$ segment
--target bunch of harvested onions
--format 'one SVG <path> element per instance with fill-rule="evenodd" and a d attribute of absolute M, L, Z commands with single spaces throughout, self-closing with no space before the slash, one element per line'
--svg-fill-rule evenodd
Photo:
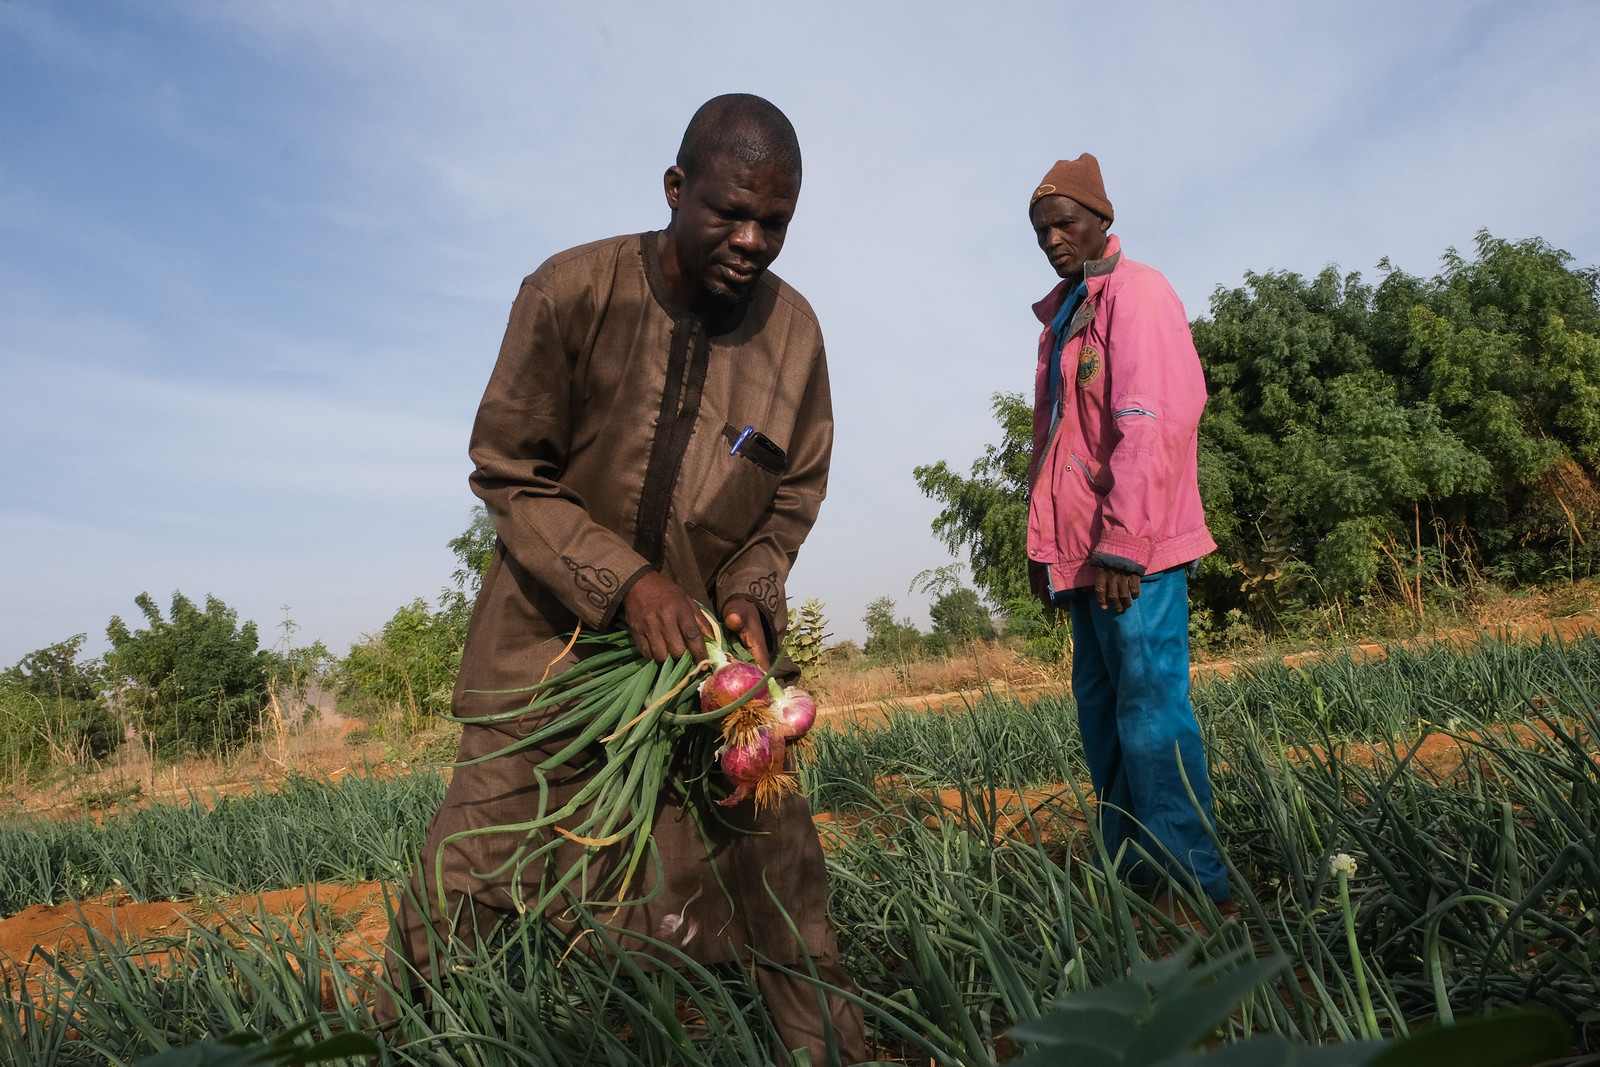
<path fill-rule="evenodd" d="M 524 823 L 467 829 L 445 839 L 435 857 L 435 875 L 443 908 L 443 856 L 450 843 L 481 834 L 523 832 L 524 842 L 501 867 L 478 875 L 493 879 L 512 873 L 512 898 L 522 910 L 543 911 L 584 874 L 588 857 L 607 847 L 622 847 L 625 858 L 603 885 L 620 878 L 620 900 L 649 847 L 651 822 L 664 788 L 688 798 L 691 783 L 717 767 L 732 788 L 715 803 L 727 807 L 752 798 L 758 810 L 799 789 L 793 773 L 783 769 L 788 746 L 808 731 L 816 711 L 810 696 L 795 688 L 781 689 L 771 675 L 732 650 L 716 620 L 707 614 L 715 631 L 701 660 L 689 653 L 661 664 L 640 654 L 626 631 L 573 637 L 589 653 L 562 674 L 527 688 L 529 703 L 509 712 L 458 721 L 473 725 L 509 722 L 545 713 L 551 717 L 519 740 L 457 766 L 482 762 L 538 746 L 560 746 L 534 767 L 539 799 L 536 811 Z M 522 872 L 552 855 L 565 839 L 585 845 L 584 859 L 546 882 L 535 900 L 522 897 Z M 590 773 L 581 787 L 559 807 L 550 806 L 547 778 L 575 773 Z M 706 670 L 712 672 L 697 689 L 692 684 Z"/>

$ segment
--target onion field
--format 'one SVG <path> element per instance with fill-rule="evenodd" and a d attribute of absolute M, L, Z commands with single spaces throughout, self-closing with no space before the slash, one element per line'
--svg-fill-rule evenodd
<path fill-rule="evenodd" d="M 878 1054 L 893 1062 L 979 1066 L 1021 1052 L 1002 1035 L 1067 993 L 1123 979 L 1134 965 L 1198 941 L 1204 954 L 1281 957 L 1281 965 L 1218 1030 L 1223 1043 L 1268 1030 L 1315 1043 L 1394 1034 L 1532 1001 L 1556 1010 L 1586 1050 L 1600 1045 L 1600 716 L 1600 639 L 1393 651 L 1379 663 L 1334 660 L 1294 670 L 1275 664 L 1196 686 L 1194 701 L 1209 742 L 1219 835 L 1241 909 L 1235 918 L 1173 886 L 1191 918 L 1183 924 L 1100 874 L 1071 699 L 983 699 L 961 714 L 897 713 L 877 727 L 818 727 L 802 778 L 828 849 L 832 912 Z M 400 776 L 291 781 L 275 792 L 146 808 L 101 819 L 16 822 L 0 829 L 0 912 L 120 890 L 140 899 L 261 891 L 318 882 L 400 881 L 444 786 L 435 771 Z M 313 1036 L 367 1029 L 375 966 L 343 966 L 338 930 L 259 915 L 132 943 L 102 937 L 72 958 L 1 961 L 7 1002 L 0 1010 L 0 1064 L 124 1064 L 168 1046 L 247 1028 L 271 1034 L 311 1019 Z M 746 1064 L 768 1062 L 773 1036 L 750 979 L 736 968 L 644 969 L 628 956 L 572 952 L 540 923 L 528 922 L 443 974 L 428 1005 L 413 1005 L 379 1058 L 385 1064 Z M 1353 857 L 1346 911 L 1331 860 Z M 592 941 L 609 938 L 597 916 Z"/>

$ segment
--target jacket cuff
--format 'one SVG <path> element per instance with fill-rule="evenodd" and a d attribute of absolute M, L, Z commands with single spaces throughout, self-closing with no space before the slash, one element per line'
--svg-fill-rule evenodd
<path fill-rule="evenodd" d="M 1092 549 L 1089 558 L 1092 564 L 1143 574 L 1151 561 L 1153 546 L 1149 539 L 1131 536 L 1120 536 L 1116 533 L 1106 533 Z M 1106 563 L 1099 563 L 1104 558 Z"/>
<path fill-rule="evenodd" d="M 1088 562 L 1095 567 L 1142 576 L 1146 573 L 1146 566 L 1124 557 L 1100 551 L 1091 552 Z"/>

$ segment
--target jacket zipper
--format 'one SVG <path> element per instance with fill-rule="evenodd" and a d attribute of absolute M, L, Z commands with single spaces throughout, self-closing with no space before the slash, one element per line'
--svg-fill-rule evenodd
<path fill-rule="evenodd" d="M 1089 472 L 1087 465 L 1083 464 L 1075 454 L 1069 453 L 1069 458 L 1073 463 L 1077 463 L 1081 471 L 1086 479 L 1094 488 L 1103 492 L 1104 490 L 1100 484 Z M 1070 464 L 1067 469 L 1072 470 Z"/>

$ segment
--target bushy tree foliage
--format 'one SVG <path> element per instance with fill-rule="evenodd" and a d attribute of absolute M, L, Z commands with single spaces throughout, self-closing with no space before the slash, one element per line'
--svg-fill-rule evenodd
<path fill-rule="evenodd" d="M 962 644 L 977 640 L 990 640 L 998 636 L 991 615 L 975 590 L 961 585 L 942 594 L 930 606 L 929 611 L 933 633 L 947 635 L 953 644 Z"/>
<path fill-rule="evenodd" d="M 924 639 L 925 649 L 930 653 L 943 654 L 977 640 L 991 640 L 998 637 L 991 615 L 976 591 L 964 585 L 961 579 L 962 564 L 957 563 L 923 571 L 911 582 L 911 590 L 929 594 L 933 598 L 929 611 L 933 629 Z"/>
<path fill-rule="evenodd" d="M 24 656 L 18 663 L 0 673 L 0 771 L 14 778 L 23 773 L 36 776 L 52 764 L 75 764 L 109 755 L 123 739 L 123 725 L 102 699 L 102 672 L 95 661 L 79 658 L 86 635 L 80 634 Z"/>
<path fill-rule="evenodd" d="M 469 524 L 462 534 L 448 542 L 448 546 L 457 559 L 459 568 L 452 573 L 452 581 L 458 590 L 471 597 L 475 597 L 491 564 L 498 535 L 485 507 L 479 504 L 472 509 Z"/>
<path fill-rule="evenodd" d="M 457 591 L 446 591 L 436 610 L 420 597 L 397 610 L 378 633 L 353 646 L 339 668 L 340 693 L 349 699 L 366 699 L 398 707 L 416 715 L 428 716 L 447 713 L 470 619 L 471 603 Z"/>
<path fill-rule="evenodd" d="M 1595 524 L 1600 502 L 1592 482 L 1600 452 L 1600 317 L 1594 272 L 1572 270 L 1569 256 L 1536 239 L 1510 243 L 1482 232 L 1473 261 L 1448 251 L 1441 274 L 1425 280 L 1390 268 L 1376 288 L 1330 267 L 1311 280 L 1290 273 L 1247 274 L 1245 286 L 1213 295 L 1210 318 L 1192 324 L 1211 392 L 1201 431 L 1201 484 L 1209 522 L 1222 550 L 1201 571 L 1200 597 L 1219 608 L 1247 605 L 1261 617 L 1305 603 L 1389 588 L 1420 609 L 1424 590 L 1490 575 L 1510 582 L 1592 573 Z"/>
<path fill-rule="evenodd" d="M 134 632 L 117 616 L 113 616 L 106 631 L 112 647 L 104 659 L 118 706 L 138 729 L 150 736 L 163 754 L 234 750 L 248 738 L 267 702 L 268 684 L 274 666 L 271 654 L 259 649 L 255 623 L 238 624 L 236 612 L 214 596 L 208 596 L 203 611 L 181 593 L 174 592 L 168 619 L 147 592 L 134 599 L 149 625 Z"/>
<path fill-rule="evenodd" d="M 92 660 L 81 660 L 80 655 L 87 634 L 77 634 L 63 641 L 27 654 L 16 664 L 0 673 L 0 684 L 44 698 L 86 702 L 96 701 L 100 697 L 103 681 L 101 667 Z"/>

